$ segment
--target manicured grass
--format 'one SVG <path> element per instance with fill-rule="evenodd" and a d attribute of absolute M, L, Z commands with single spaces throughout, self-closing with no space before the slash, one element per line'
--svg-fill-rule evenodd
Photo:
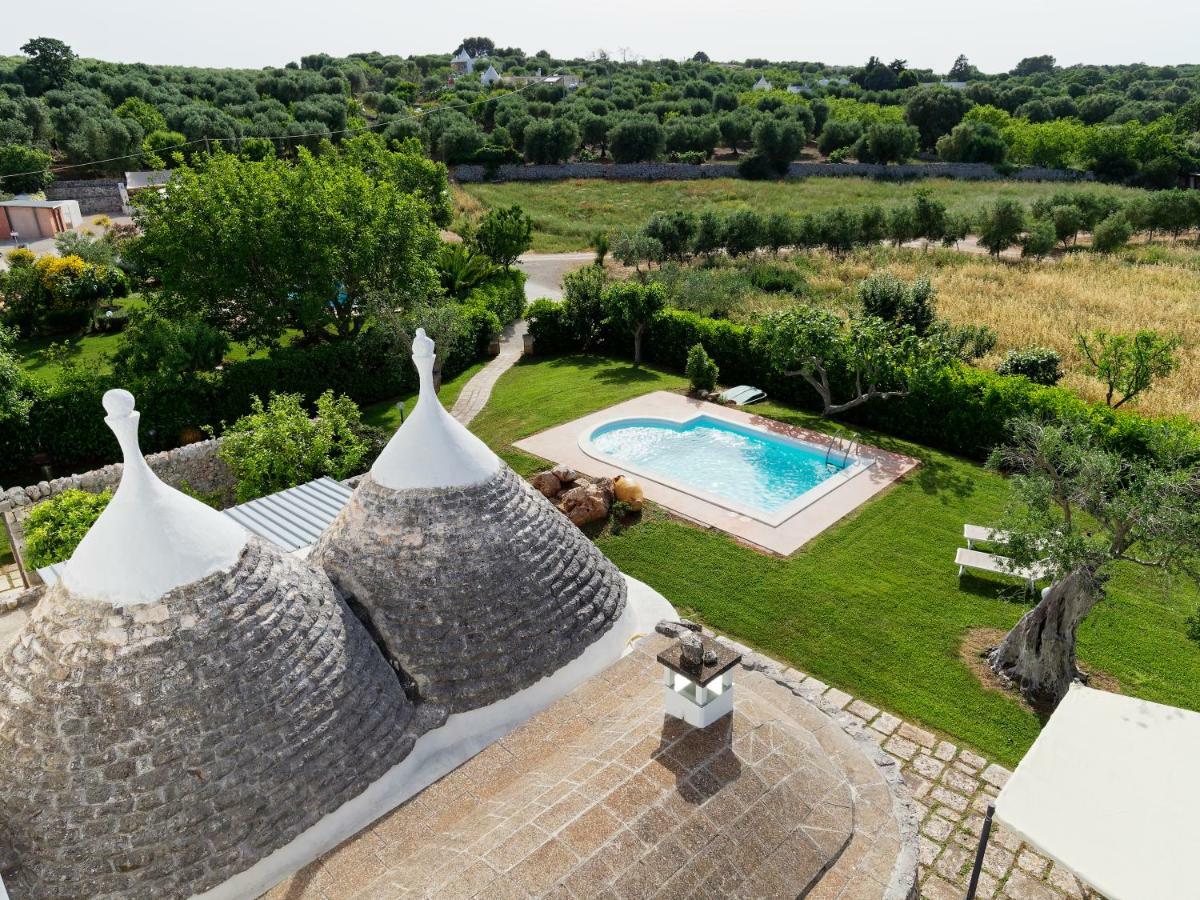
<path fill-rule="evenodd" d="M 365 424 L 383 429 L 390 434 L 396 430 L 401 423 L 401 416 L 396 404 L 404 402 L 406 414 L 411 413 L 415 405 L 417 395 L 415 391 L 409 394 L 366 406 L 362 410 L 362 417 Z M 466 383 L 484 366 L 484 361 L 470 367 L 450 381 L 444 382 L 438 396 L 444 407 L 449 410 L 453 406 Z"/>
<path fill-rule="evenodd" d="M 459 218 L 475 219 L 489 208 L 520 204 L 532 217 L 535 225 L 533 250 L 541 253 L 586 250 L 594 233 L 638 228 L 657 211 L 678 209 L 727 211 L 747 206 L 765 215 L 777 211 L 800 213 L 815 212 L 839 205 L 879 204 L 886 207 L 910 198 L 917 189 L 929 188 L 953 210 L 972 213 L 1000 198 L 1014 198 L 1027 202 L 1072 186 L 1059 183 L 1006 181 L 976 182 L 941 179 L 896 182 L 859 178 L 824 177 L 782 182 L 759 182 L 725 178 L 690 181 L 623 182 L 596 179 L 541 183 L 526 182 L 456 185 L 453 190 Z M 1131 189 L 1092 185 L 1087 189 L 1130 196 L 1137 192 Z"/>
<path fill-rule="evenodd" d="M 768 556 L 740 545 L 719 532 L 699 529 L 652 509 L 619 536 L 603 531 L 597 543 L 623 570 L 657 588 L 681 611 L 884 709 L 923 724 L 1010 766 L 1016 763 L 1039 731 L 1039 720 L 1009 696 L 984 689 L 959 658 L 959 643 L 971 628 L 1008 629 L 1027 608 L 1021 589 L 1010 580 L 966 577 L 959 583 L 952 561 L 964 523 L 989 524 L 1001 513 L 1008 493 L 1003 479 L 973 463 L 867 431 L 865 442 L 921 459 L 920 469 L 786 560 Z M 1142 571 L 1120 571 L 1110 585 L 1109 596 L 1084 623 L 1079 636 L 1082 662 L 1118 678 L 1122 691 L 1160 702 L 1200 710 L 1200 647 L 1186 638 L 1184 620 L 1200 599 L 1194 588 L 1177 583 L 1170 592 L 1164 580 Z M 510 447 L 512 441 L 649 390 L 682 388 L 683 378 L 613 360 L 582 356 L 528 362 L 506 373 L 473 429 L 520 471 L 530 473 L 545 464 Z M 797 425 L 829 430 L 829 423 L 777 404 L 756 405 L 755 412 Z"/>

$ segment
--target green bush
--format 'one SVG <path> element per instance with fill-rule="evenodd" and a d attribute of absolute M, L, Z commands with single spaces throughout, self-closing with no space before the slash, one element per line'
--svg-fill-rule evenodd
<path fill-rule="evenodd" d="M 1009 350 L 997 368 L 997 374 L 1008 376 L 1022 376 L 1037 384 L 1051 386 L 1057 384 L 1063 374 L 1061 366 L 1061 355 L 1055 350 L 1043 347 L 1032 346 L 1028 348 Z"/>
<path fill-rule="evenodd" d="M 1058 240 L 1054 223 L 1046 219 L 1039 219 L 1033 223 L 1022 241 L 1022 256 L 1040 259 L 1050 254 Z"/>
<path fill-rule="evenodd" d="M 696 343 L 689 350 L 685 368 L 685 372 L 689 380 L 692 390 L 697 391 L 711 392 L 715 389 L 719 375 L 719 367 L 707 353 L 701 343 Z"/>
<path fill-rule="evenodd" d="M 1102 221 L 1094 228 L 1092 248 L 1097 252 L 1106 253 L 1114 252 L 1125 246 L 1132 234 L 1132 229 L 1128 221 L 1122 213 L 1115 213 Z"/>
<path fill-rule="evenodd" d="M 251 412 L 224 430 L 219 454 L 235 475 L 237 502 L 244 502 L 325 476 L 341 479 L 359 473 L 370 449 L 357 405 L 346 396 L 335 397 L 332 391 L 325 391 L 316 401 L 316 417 L 311 417 L 299 394 L 273 394 L 265 406 L 260 398 L 254 398 Z"/>
<path fill-rule="evenodd" d="M 112 498 L 112 490 L 97 494 L 71 488 L 40 503 L 32 508 L 24 524 L 26 562 L 35 569 L 68 560 L 78 545 Z"/>
<path fill-rule="evenodd" d="M 525 274 L 518 270 L 512 270 L 496 272 L 472 288 L 463 300 L 463 305 L 470 307 L 481 307 L 494 313 L 502 325 L 506 325 L 520 318 L 525 306 Z"/>

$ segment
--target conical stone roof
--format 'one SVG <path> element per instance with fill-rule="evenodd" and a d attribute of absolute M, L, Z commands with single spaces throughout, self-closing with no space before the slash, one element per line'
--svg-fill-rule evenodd
<path fill-rule="evenodd" d="M 419 403 L 356 489 L 352 499 L 318 543 L 310 559 L 322 565 L 336 585 L 369 615 L 376 633 L 421 698 L 459 712 L 493 703 L 529 686 L 574 659 L 610 628 L 624 610 L 627 588 L 619 571 L 573 524 L 443 409 L 433 389 L 433 343 L 419 330 L 412 349 L 421 384 Z"/>
<path fill-rule="evenodd" d="M 411 707 L 392 669 L 321 572 L 243 532 L 233 562 L 151 597 L 140 571 L 151 563 L 134 549 L 123 555 L 140 599 L 91 581 L 92 565 L 68 564 L 73 576 L 46 589 L 24 630 L 0 658 L 0 824 L 18 864 L 13 898 L 153 898 L 190 896 L 244 870 L 362 791 L 408 753 L 415 739 Z M 205 515 L 171 520 L 170 543 L 144 545 L 141 552 L 176 553 L 193 560 L 197 546 L 221 547 Z M 179 507 L 168 500 L 131 506 L 152 524 Z M 123 479 L 137 478 L 137 442 L 122 440 L 126 465 Z M 110 417 L 132 414 L 132 402 L 106 397 Z M 98 521 L 89 537 L 124 521 L 123 514 Z M 170 488 L 157 482 L 142 487 L 162 499 Z"/>

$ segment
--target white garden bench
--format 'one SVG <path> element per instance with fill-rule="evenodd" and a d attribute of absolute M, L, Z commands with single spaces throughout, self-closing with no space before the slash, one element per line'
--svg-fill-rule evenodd
<path fill-rule="evenodd" d="M 994 543 L 1006 543 L 1010 537 L 1010 532 L 969 524 L 964 524 L 963 531 L 963 536 L 967 541 L 969 549 L 974 549 L 975 542 Z"/>
<path fill-rule="evenodd" d="M 1024 579 L 1030 592 L 1036 591 L 1036 582 L 1048 576 L 1047 566 L 1037 563 L 1027 567 L 1015 566 L 1010 558 L 966 548 L 957 548 L 955 562 L 958 566 L 958 575 L 960 579 L 966 569 L 970 569 L 997 574 L 1014 576 Z"/>

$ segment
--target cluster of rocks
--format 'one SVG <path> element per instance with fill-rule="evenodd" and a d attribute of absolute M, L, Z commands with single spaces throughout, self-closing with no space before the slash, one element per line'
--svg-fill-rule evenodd
<path fill-rule="evenodd" d="M 577 526 L 606 519 L 610 514 L 614 502 L 618 500 L 625 502 L 633 512 L 640 511 L 644 502 L 641 487 L 635 481 L 624 476 L 593 478 L 585 476 L 566 466 L 560 465 L 550 470 L 538 473 L 531 479 L 532 486 L 548 499 Z"/>

